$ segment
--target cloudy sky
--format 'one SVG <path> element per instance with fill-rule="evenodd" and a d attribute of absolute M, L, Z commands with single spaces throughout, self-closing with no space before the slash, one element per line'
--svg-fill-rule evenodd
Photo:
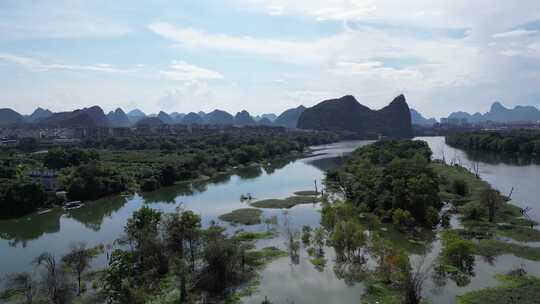
<path fill-rule="evenodd" d="M 253 113 L 276 112 L 302 104 L 309 106 L 327 98 L 353 94 L 362 103 L 373 108 L 383 107 L 397 95 L 404 92 L 410 105 L 428 116 L 444 116 L 454 110 L 487 111 L 493 101 L 498 100 L 510 107 L 520 104 L 540 106 L 540 0 L 406 0 L 170 0 L 135 1 L 119 0 L 80 0 L 34 1 L 0 0 L 0 107 L 10 107 L 27 114 L 38 106 L 58 111 L 99 104 L 107 111 L 120 107 L 128 110 L 139 108 L 149 113 L 161 110 L 184 112 L 219 108 L 233 112 L 245 109 Z"/>

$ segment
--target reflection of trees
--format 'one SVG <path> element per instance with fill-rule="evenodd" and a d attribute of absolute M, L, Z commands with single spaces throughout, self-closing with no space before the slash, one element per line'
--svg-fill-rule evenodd
<path fill-rule="evenodd" d="M 84 204 L 86 205 L 80 208 L 68 211 L 68 217 L 72 218 L 81 223 L 86 227 L 95 231 L 99 231 L 105 217 L 109 217 L 115 212 L 122 208 L 127 201 L 126 197 L 119 196 L 115 196 Z"/>
<path fill-rule="evenodd" d="M 182 183 L 169 187 L 165 187 L 155 191 L 149 192 L 145 192 L 141 194 L 143 199 L 145 203 L 175 203 L 178 196 L 189 196 L 194 194 L 194 189 L 197 190 L 196 184 L 201 184 L 197 187 L 205 187 L 206 182 L 202 182 L 200 183 Z"/>
<path fill-rule="evenodd" d="M 275 171 L 283 168 L 293 161 L 292 159 L 288 158 L 279 158 L 281 159 L 276 159 L 271 161 L 270 163 L 265 165 L 264 168 L 264 169 L 267 174 L 273 174 Z"/>
<path fill-rule="evenodd" d="M 26 247 L 28 241 L 37 239 L 47 233 L 55 233 L 60 231 L 60 218 L 63 213 L 61 209 L 56 209 L 48 213 L 40 215 L 36 214 L 21 218 L 9 220 L 0 221 L 0 238 L 9 241 L 9 246 L 16 247 L 20 244 L 23 248 Z"/>
<path fill-rule="evenodd" d="M 313 166 L 318 169 L 322 171 L 326 171 L 338 168 L 344 162 L 345 158 L 341 157 L 329 157 L 327 158 L 322 158 L 309 161 L 305 162 L 309 165 Z"/>
<path fill-rule="evenodd" d="M 238 170 L 237 170 L 236 174 L 242 179 L 253 179 L 259 177 L 263 173 L 262 169 L 258 166 L 249 166 L 251 167 L 242 168 Z"/>
<path fill-rule="evenodd" d="M 465 151 L 467 158 L 473 161 L 481 162 L 489 164 L 499 164 L 501 163 L 510 165 L 521 166 L 525 166 L 533 164 L 540 164 L 540 157 L 534 157 L 525 155 L 521 155 L 514 153 L 494 153 L 490 152 L 470 151 Z"/>
<path fill-rule="evenodd" d="M 368 275 L 368 272 L 365 264 L 362 264 L 354 262 L 342 262 L 336 261 L 333 269 L 335 274 L 338 279 L 342 280 L 349 286 L 353 286 L 356 282 L 360 282 L 366 279 Z"/>
<path fill-rule="evenodd" d="M 219 174 L 213 177 L 209 180 L 209 183 L 216 185 L 224 184 L 230 181 L 231 177 L 231 174 L 227 173 L 222 173 L 224 174 Z"/>

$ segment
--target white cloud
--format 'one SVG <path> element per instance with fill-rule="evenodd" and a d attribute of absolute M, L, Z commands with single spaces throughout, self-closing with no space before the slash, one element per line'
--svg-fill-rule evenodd
<path fill-rule="evenodd" d="M 112 18 L 102 13 L 106 8 L 93 1 L 52 0 L 32 1 L 5 0 L 0 3 L 0 36 L 5 39 L 39 39 L 62 38 L 113 37 L 126 35 L 132 31 L 130 27 L 117 21 L 120 18 Z"/>
<path fill-rule="evenodd" d="M 376 77 L 384 81 L 390 81 L 394 80 L 401 81 L 421 81 L 423 76 L 418 70 L 405 68 L 406 69 L 400 69 L 385 67 L 383 62 L 375 61 L 373 62 L 364 62 L 360 63 L 354 62 L 338 62 L 334 68 L 330 69 L 331 72 L 338 75 L 372 77 L 370 78 Z"/>
<path fill-rule="evenodd" d="M 273 57 L 279 57 L 279 59 L 294 62 L 303 63 L 321 60 L 324 55 L 320 52 L 329 53 L 335 52 L 336 48 L 341 48 L 346 41 L 351 38 L 348 34 L 339 35 L 310 41 L 292 41 L 272 39 L 263 39 L 246 36 L 235 36 L 223 34 L 212 34 L 191 28 L 180 28 L 168 23 L 153 23 L 148 27 L 157 34 L 165 38 L 175 42 L 181 47 L 211 49 L 225 51 L 231 51 Z"/>
<path fill-rule="evenodd" d="M 184 61 L 174 61 L 169 68 L 169 70 L 159 72 L 169 80 L 182 81 L 190 81 L 219 79 L 223 79 L 224 77 L 221 73 L 212 70 L 199 67 L 189 64 Z"/>
<path fill-rule="evenodd" d="M 124 73 L 133 72 L 137 69 L 121 69 L 113 67 L 111 64 L 105 64 L 103 63 L 91 65 L 78 65 L 55 63 L 45 63 L 35 58 L 17 55 L 6 53 L 0 53 L 0 61 L 4 61 L 9 62 L 16 64 L 37 72 L 55 70 L 90 71 L 110 73 Z"/>
<path fill-rule="evenodd" d="M 538 31 L 534 30 L 528 30 L 518 29 L 520 30 L 515 30 L 498 33 L 497 33 L 491 36 L 494 38 L 517 38 L 534 35 L 539 33 Z"/>

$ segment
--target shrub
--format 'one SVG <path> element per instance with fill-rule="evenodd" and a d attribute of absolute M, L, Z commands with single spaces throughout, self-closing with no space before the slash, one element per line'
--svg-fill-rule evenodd
<path fill-rule="evenodd" d="M 460 195 L 461 196 L 466 196 L 469 192 L 468 184 L 463 180 L 459 179 L 457 179 L 452 182 L 452 191 L 456 194 Z"/>

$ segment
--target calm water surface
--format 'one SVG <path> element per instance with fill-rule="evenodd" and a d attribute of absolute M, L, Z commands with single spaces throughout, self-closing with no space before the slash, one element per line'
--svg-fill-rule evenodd
<path fill-rule="evenodd" d="M 110 198 L 88 204 L 82 208 L 68 212 L 57 210 L 47 214 L 30 216 L 16 220 L 0 221 L 0 276 L 13 271 L 33 270 L 30 263 L 33 258 L 45 250 L 60 256 L 65 253 L 73 242 L 84 241 L 90 245 L 101 244 L 112 244 L 123 232 L 123 227 L 132 213 L 144 205 L 165 211 L 172 211 L 181 205 L 200 214 L 206 226 L 220 215 L 247 206 L 239 200 L 241 194 L 252 193 L 256 199 L 284 198 L 296 191 L 313 189 L 315 179 L 320 184 L 324 171 L 339 164 L 344 154 L 371 142 L 365 141 L 350 141 L 325 146 L 315 147 L 317 156 L 300 160 L 276 162 L 266 168 L 246 168 L 231 176 L 225 176 L 206 182 L 180 185 L 145 194 L 126 198 L 120 197 Z M 244 303 L 260 303 L 266 295 L 273 303 L 359 303 L 365 286 L 361 283 L 349 284 L 335 275 L 332 250 L 327 249 L 328 264 L 322 271 L 316 270 L 310 262 L 306 252 L 302 250 L 299 264 L 292 264 L 289 258 L 277 259 L 261 272 L 261 285 L 254 295 L 244 298 Z M 520 161 L 507 161 L 485 156 L 469 156 L 464 152 L 445 145 L 443 137 L 422 138 L 428 142 L 436 158 L 457 159 L 466 167 L 474 159 L 480 160 L 481 177 L 506 194 L 514 187 L 513 198 L 518 206 L 533 206 L 532 217 L 540 221 L 540 205 L 536 203 L 540 195 L 540 166 Z M 425 295 L 435 303 L 454 303 L 456 295 L 472 290 L 498 284 L 493 277 L 496 273 L 507 271 L 523 263 L 531 273 L 540 275 L 540 264 L 508 255 L 500 257 L 491 265 L 477 258 L 475 275 L 467 287 L 459 288 L 450 282 L 443 288 L 435 288 L 431 282 L 426 283 Z M 264 217 L 276 215 L 279 221 L 278 229 L 284 230 L 284 222 L 294 229 L 300 229 L 302 225 L 318 226 L 320 217 L 318 205 L 300 205 L 285 212 L 278 210 L 264 210 Z M 245 226 L 233 226 L 223 223 L 232 232 L 239 230 L 265 230 L 265 225 Z M 259 247 L 271 245 L 284 248 L 284 238 L 278 238 L 258 242 Z M 427 261 L 437 257 L 440 246 L 439 241 L 435 240 L 428 249 Z M 95 264 L 105 263 L 102 257 Z"/>

